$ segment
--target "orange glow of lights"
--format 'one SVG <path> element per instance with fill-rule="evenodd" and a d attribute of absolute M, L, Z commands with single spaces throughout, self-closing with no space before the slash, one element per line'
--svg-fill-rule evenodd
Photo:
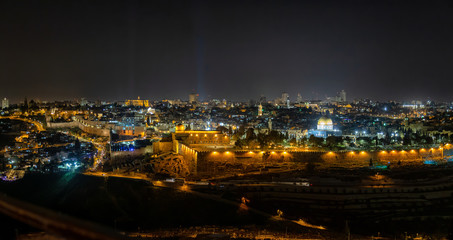
<path fill-rule="evenodd" d="M 283 151 L 283 154 L 287 154 L 286 150 L 284 153 Z"/>
<path fill-rule="evenodd" d="M 231 153 L 228 151 L 224 153 L 229 154 Z"/>
<path fill-rule="evenodd" d="M 364 151 L 359 152 L 362 154 L 363 154 L 367 153 Z"/>
<path fill-rule="evenodd" d="M 249 154 L 253 154 L 252 150 L 251 152 L 250 150 Z"/>
<path fill-rule="evenodd" d="M 274 150 L 273 152 L 272 150 L 271 154 L 275 154 Z"/>
<path fill-rule="evenodd" d="M 381 151 L 381 153 L 386 154 L 388 152 L 384 151 Z"/>
<path fill-rule="evenodd" d="M 353 151 L 348 152 L 351 154 L 355 154 L 355 152 Z"/>
<path fill-rule="evenodd" d="M 218 154 L 218 152 L 214 151 L 213 154 Z"/>
<path fill-rule="evenodd" d="M 182 187 L 181 185 L 181 190 L 184 191 L 189 191 L 190 190 L 188 185 L 183 185 Z"/>
<path fill-rule="evenodd" d="M 421 151 L 427 151 L 423 148 L 421 149 L 419 150 Z"/>
<path fill-rule="evenodd" d="M 264 151 L 259 152 L 262 154 L 264 154 Z"/>

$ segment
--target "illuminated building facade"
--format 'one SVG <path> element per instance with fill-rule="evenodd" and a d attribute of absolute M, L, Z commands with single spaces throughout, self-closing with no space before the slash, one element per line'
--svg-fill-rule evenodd
<path fill-rule="evenodd" d="M 3 109 L 10 107 L 9 106 L 9 100 L 7 98 L 3 98 L 5 99 L 2 99 L 2 106 L 1 104 L 2 108 Z"/>
<path fill-rule="evenodd" d="M 189 103 L 198 103 L 199 99 L 197 98 L 199 98 L 199 94 L 195 93 L 193 93 L 189 95 Z"/>
<path fill-rule="evenodd" d="M 230 138 L 225 134 L 220 131 L 198 131 L 190 130 L 186 131 L 184 125 L 180 124 L 180 125 L 176 126 L 175 133 L 172 134 L 174 139 L 182 142 L 190 146 L 191 145 L 230 145 Z"/>
<path fill-rule="evenodd" d="M 136 106 L 145 107 L 149 107 L 149 101 L 147 100 L 141 100 L 139 96 L 137 100 L 126 100 L 125 103 L 126 106 Z"/>

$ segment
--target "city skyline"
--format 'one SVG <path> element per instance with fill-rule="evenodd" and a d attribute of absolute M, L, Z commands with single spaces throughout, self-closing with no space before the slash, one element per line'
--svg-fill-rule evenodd
<path fill-rule="evenodd" d="M 272 239 L 453 239 L 453 142 L 453 0 L 328 0 L 314 1 L 292 0 L 73 0 L 58 1 L 37 0 L 2 0 L 0 8 L 0 239 Z"/>
<path fill-rule="evenodd" d="M 282 92 L 274 97 L 271 98 L 263 95 L 248 98 L 240 99 L 217 98 L 210 96 L 203 99 L 197 98 L 196 102 L 202 102 L 221 101 L 225 100 L 229 102 L 240 103 L 251 103 L 251 101 L 257 105 L 264 103 L 270 104 L 271 103 L 280 105 L 291 104 L 315 102 L 351 103 L 364 101 L 381 102 L 379 103 L 393 102 L 407 104 L 413 103 L 424 104 L 431 102 L 438 103 L 449 103 L 453 101 L 440 101 L 430 98 L 423 99 L 419 98 L 409 99 L 404 100 L 398 99 L 379 100 L 367 98 L 355 98 L 347 95 L 346 102 L 342 99 L 341 91 L 331 96 L 323 95 L 323 97 L 306 98 L 302 97 L 299 93 L 295 95 L 288 95 L 289 102 L 283 101 L 282 94 L 289 94 L 286 92 Z M 43 98 L 32 98 L 26 97 L 22 98 L 12 99 L 6 97 L 2 97 L 2 101 L 4 101 L 6 107 L 10 104 L 23 104 L 25 100 L 29 103 L 31 101 L 39 103 L 48 102 L 46 103 L 59 102 L 77 102 L 86 104 L 101 101 L 107 103 L 136 101 L 138 100 L 155 102 L 171 100 L 175 100 L 190 103 L 192 104 L 191 95 L 200 95 L 196 93 L 189 93 L 186 97 L 176 98 L 147 98 L 139 96 L 121 99 L 109 99 L 93 98 L 91 99 L 83 97 L 73 98 L 53 99 Z"/>
<path fill-rule="evenodd" d="M 201 99 L 213 98 L 239 100 L 246 100 L 264 95 L 271 99 L 286 91 L 292 96 L 300 95 L 309 99 L 333 96 L 343 88 L 353 98 L 367 98 L 379 100 L 395 100 L 428 99 L 451 102 L 449 91 L 453 90 L 449 83 L 453 77 L 452 62 L 453 18 L 451 2 L 443 1 L 426 2 L 422 1 L 405 1 L 391 2 L 377 1 L 344 3 L 287 1 L 280 3 L 269 1 L 219 1 L 213 2 L 191 1 L 141 1 L 75 2 L 67 1 L 58 3 L 3 1 L 0 26 L 4 31 L 4 38 L 0 39 L 0 77 L 2 81 L 0 96 L 9 98 L 13 102 L 21 101 L 25 97 L 51 100 L 80 98 L 113 100 L 133 98 L 140 96 L 147 99 L 186 98 L 189 91 L 198 92 Z"/>

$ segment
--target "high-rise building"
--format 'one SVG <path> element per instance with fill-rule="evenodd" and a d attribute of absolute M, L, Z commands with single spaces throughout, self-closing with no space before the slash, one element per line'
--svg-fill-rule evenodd
<path fill-rule="evenodd" d="M 2 109 L 8 108 L 9 106 L 9 100 L 7 98 L 3 98 L 5 99 L 2 99 Z"/>
<path fill-rule="evenodd" d="M 190 95 L 189 93 L 189 103 L 198 103 L 199 94 L 195 93 L 191 93 Z"/>
<path fill-rule="evenodd" d="M 281 100 L 282 104 L 286 105 L 289 109 L 290 102 L 289 98 L 289 94 L 287 92 L 283 92 L 282 94 L 282 98 Z"/>
<path fill-rule="evenodd" d="M 345 90 L 342 90 L 339 94 L 340 101 L 342 102 L 346 102 L 347 101 L 346 97 L 346 93 Z"/>
<path fill-rule="evenodd" d="M 296 102 L 298 103 L 302 103 L 303 101 L 302 97 L 300 93 L 298 93 Z"/>

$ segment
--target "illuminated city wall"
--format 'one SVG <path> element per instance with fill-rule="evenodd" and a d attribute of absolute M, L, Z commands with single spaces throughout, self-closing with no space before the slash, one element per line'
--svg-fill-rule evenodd
<path fill-rule="evenodd" d="M 173 142 L 162 142 L 158 141 L 160 142 L 154 142 L 153 145 L 153 152 L 156 154 L 160 154 L 165 152 L 169 152 L 173 151 Z"/>
<path fill-rule="evenodd" d="M 197 151 L 196 151 L 189 147 L 183 144 L 178 142 L 179 141 L 174 141 L 174 151 L 178 153 L 179 154 L 183 155 L 183 156 L 185 160 L 188 165 L 188 170 L 189 168 L 190 173 L 196 175 L 197 173 L 197 159 L 198 155 Z"/>
<path fill-rule="evenodd" d="M 105 128 L 101 125 L 99 124 L 102 122 L 85 120 L 76 116 L 75 118 L 74 116 L 74 120 L 77 124 L 79 128 L 80 129 L 85 132 L 91 134 L 99 136 L 110 136 L 110 130 Z"/>
<path fill-rule="evenodd" d="M 198 153 L 197 169 L 200 174 L 218 174 L 232 172 L 238 172 L 256 171 L 268 167 L 287 167 L 292 169 L 303 168 L 309 163 L 313 163 L 316 168 L 330 168 L 334 167 L 353 168 L 359 168 L 373 166 L 388 166 L 393 167 L 419 165 L 433 165 L 446 162 L 445 159 L 452 158 L 453 154 L 451 146 L 442 148 L 420 149 L 396 151 L 344 151 L 336 152 L 314 151 L 206 151 Z"/>
<path fill-rule="evenodd" d="M 120 126 L 100 121 L 94 121 L 86 120 L 76 115 L 73 119 L 75 123 L 74 125 L 83 131 L 87 133 L 99 136 L 110 136 L 110 129 L 114 130 L 117 134 L 124 136 L 132 136 L 141 137 L 145 135 L 145 126 Z"/>
<path fill-rule="evenodd" d="M 48 120 L 47 124 L 47 128 L 69 128 L 78 127 L 78 123 L 74 121 L 68 122 L 49 122 Z"/>

